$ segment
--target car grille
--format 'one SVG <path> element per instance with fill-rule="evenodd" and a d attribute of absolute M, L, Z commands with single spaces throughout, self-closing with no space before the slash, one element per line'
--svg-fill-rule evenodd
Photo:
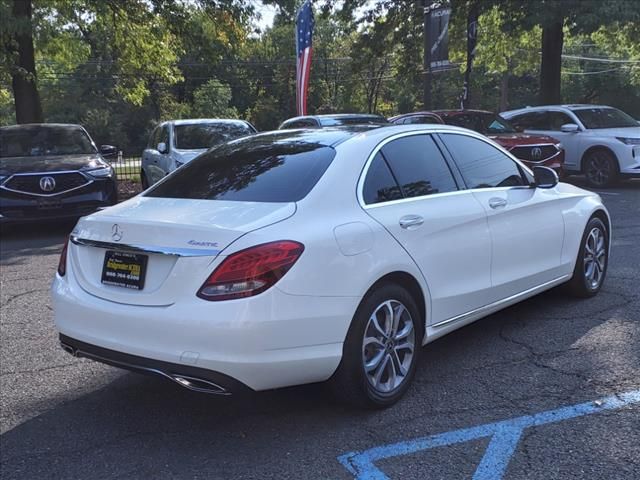
<path fill-rule="evenodd" d="M 53 195 L 61 193 L 86 185 L 91 182 L 83 174 L 73 172 L 67 173 L 36 174 L 32 175 L 16 175 L 3 185 L 4 188 L 24 193 L 42 195 Z M 53 187 L 50 180 L 43 181 L 48 188 L 43 189 L 41 185 L 43 178 L 53 179 Z"/>
<path fill-rule="evenodd" d="M 554 145 L 547 145 L 518 146 L 511 149 L 510 152 L 519 159 L 532 162 L 540 162 L 548 159 L 558 153 L 558 148 Z"/>

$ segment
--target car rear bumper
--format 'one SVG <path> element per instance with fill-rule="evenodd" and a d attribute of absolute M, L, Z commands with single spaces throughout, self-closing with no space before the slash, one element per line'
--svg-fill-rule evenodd
<path fill-rule="evenodd" d="M 239 383 L 253 390 L 263 390 L 326 380 L 332 375 L 341 360 L 343 343 L 353 314 L 360 299 L 352 297 L 316 297 L 289 295 L 274 287 L 252 298 L 217 302 L 210 302 L 197 298 L 194 292 L 185 293 L 183 302 L 163 307 L 126 305 L 99 298 L 84 291 L 73 277 L 73 270 L 68 268 L 66 277 L 56 276 L 52 288 L 55 322 L 59 333 L 70 340 L 68 344 L 90 358 L 134 370 L 157 369 L 162 375 L 175 373 L 209 381 L 224 387 L 229 382 L 232 388 Z"/>
<path fill-rule="evenodd" d="M 199 392 L 226 395 L 241 393 L 250 390 L 247 386 L 225 375 L 213 371 L 187 365 L 183 365 L 151 359 L 119 352 L 83 342 L 61 334 L 59 338 L 61 347 L 66 351 L 76 357 L 86 358 L 106 364 L 140 373 L 157 375 L 173 381 L 185 388 Z"/>

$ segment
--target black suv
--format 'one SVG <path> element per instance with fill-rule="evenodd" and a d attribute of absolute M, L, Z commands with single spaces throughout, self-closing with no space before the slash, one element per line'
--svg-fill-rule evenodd
<path fill-rule="evenodd" d="M 101 207 L 112 205 L 117 201 L 116 175 L 111 165 L 104 160 L 104 156 L 116 155 L 116 147 L 104 145 L 99 152 L 85 129 L 79 125 L 61 124 L 26 124 L 0 128 L 0 223 L 79 217 L 92 212 Z"/>

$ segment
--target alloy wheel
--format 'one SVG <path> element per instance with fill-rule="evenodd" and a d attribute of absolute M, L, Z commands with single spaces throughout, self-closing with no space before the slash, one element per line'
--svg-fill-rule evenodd
<path fill-rule="evenodd" d="M 589 160 L 586 173 L 588 178 L 593 185 L 600 186 L 607 185 L 613 172 L 611 163 L 606 155 L 598 153 L 593 153 Z"/>
<path fill-rule="evenodd" d="M 584 274 L 587 284 L 592 290 L 596 290 L 600 286 L 605 272 L 607 257 L 605 235 L 599 227 L 592 228 L 587 237 L 584 248 Z"/>
<path fill-rule="evenodd" d="M 376 308 L 369 319 L 364 332 L 362 347 L 362 360 L 367 379 L 371 387 L 378 392 L 384 394 L 391 394 L 400 387 L 409 374 L 414 357 L 416 335 L 412 318 L 407 308 L 401 302 L 394 300 L 387 300 Z"/>

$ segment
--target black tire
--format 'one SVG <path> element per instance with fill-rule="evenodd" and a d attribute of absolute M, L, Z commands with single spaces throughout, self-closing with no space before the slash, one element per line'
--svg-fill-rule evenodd
<path fill-rule="evenodd" d="M 609 254 L 609 234 L 605 225 L 602 220 L 596 217 L 592 217 L 587 224 L 583 234 L 572 278 L 567 285 L 570 293 L 575 296 L 582 298 L 586 298 L 594 296 L 600 291 L 605 279 L 608 266 Z M 603 246 L 603 256 L 599 257 L 601 261 L 592 261 L 594 272 L 599 271 L 597 282 L 589 275 L 589 257 L 595 258 L 597 256 L 591 254 L 589 250 L 594 250 L 592 233 L 594 229 L 599 231 L 602 236 Z"/>
<path fill-rule="evenodd" d="M 398 284 L 383 284 L 372 291 L 362 300 L 354 316 L 344 344 L 342 360 L 337 370 L 329 382 L 335 396 L 341 401 L 358 407 L 371 408 L 383 408 L 391 406 L 403 396 L 411 384 L 419 359 L 423 335 L 422 319 L 414 299 L 408 291 Z M 402 378 L 397 386 L 386 392 L 376 389 L 365 372 L 365 355 L 368 350 L 365 346 L 365 329 L 374 328 L 369 321 L 373 314 L 387 302 L 395 302 L 388 305 L 403 306 L 411 318 L 402 315 L 402 325 L 412 324 L 414 344 L 412 353 L 408 357 L 409 349 L 402 351 L 401 340 L 387 341 L 394 344 L 383 347 L 376 343 L 377 354 L 390 357 L 379 362 L 383 371 L 381 379 L 386 377 L 388 382 L 392 382 L 391 369 L 394 373 L 393 379 Z M 391 361 L 393 365 L 381 366 L 385 361 Z M 406 373 L 402 376 L 395 373 L 404 369 Z M 408 368 L 403 368 L 404 363 L 408 361 Z M 389 311 L 402 311 L 391 308 Z"/>
<path fill-rule="evenodd" d="M 588 185 L 594 188 L 607 188 L 612 186 L 618 181 L 619 169 L 617 159 L 610 151 L 603 149 L 597 149 L 589 152 L 583 159 L 583 169 Z"/>
<path fill-rule="evenodd" d="M 144 170 L 141 170 L 140 176 L 141 180 L 142 190 L 144 190 L 148 189 L 150 185 L 149 184 L 145 173 Z"/>

